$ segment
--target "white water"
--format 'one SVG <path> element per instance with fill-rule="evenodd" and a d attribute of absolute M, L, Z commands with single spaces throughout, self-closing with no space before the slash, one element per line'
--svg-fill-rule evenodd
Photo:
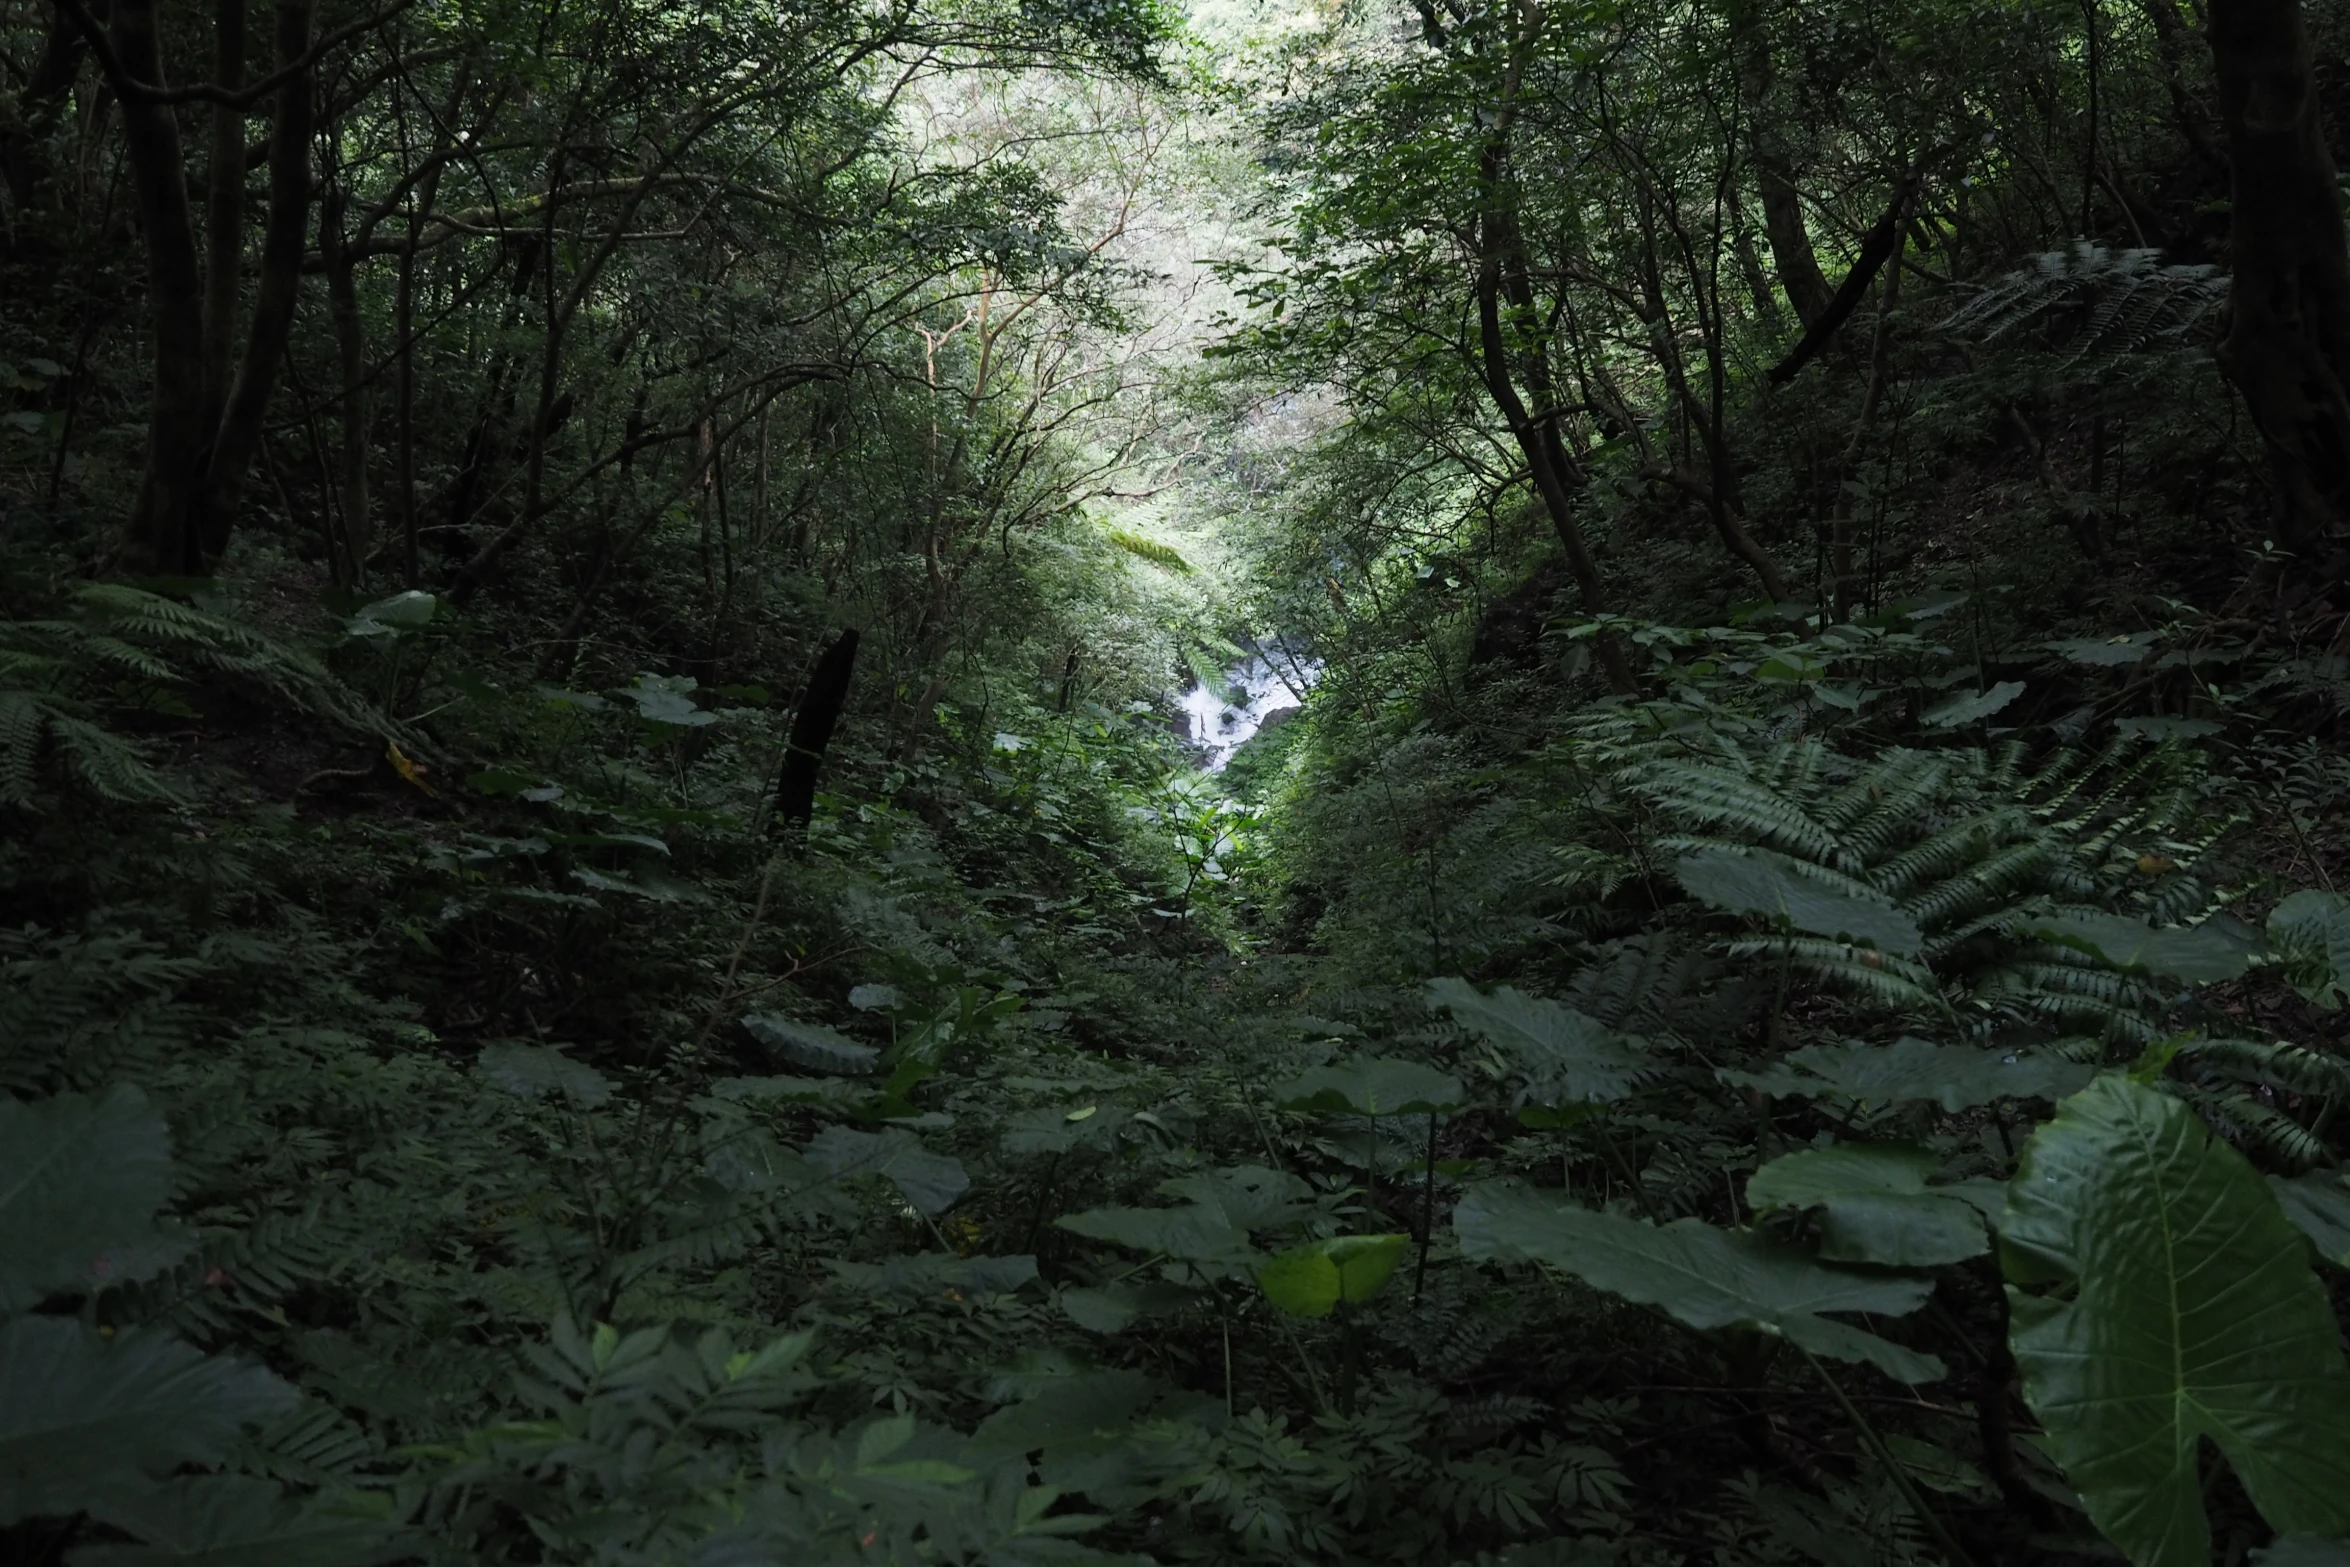
<path fill-rule="evenodd" d="M 1221 772 L 1241 745 L 1283 714 L 1294 713 L 1323 670 L 1321 660 L 1294 656 L 1278 640 L 1263 645 L 1261 653 L 1225 672 L 1225 680 L 1237 702 L 1230 704 L 1197 683 L 1178 693 L 1177 700 L 1182 716 L 1183 736 L 1201 756 L 1204 771 Z"/>

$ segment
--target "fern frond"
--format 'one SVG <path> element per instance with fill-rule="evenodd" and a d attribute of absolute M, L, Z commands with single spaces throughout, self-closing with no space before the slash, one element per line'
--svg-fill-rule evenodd
<path fill-rule="evenodd" d="M 1797 805 L 1753 778 L 1710 765 L 1669 762 L 1650 766 L 1638 781 L 1638 787 L 1665 808 L 1695 822 L 1731 829 L 1736 834 L 1818 864 L 1856 874 L 1863 867 L 1832 833 Z"/>
<path fill-rule="evenodd" d="M 2022 808 L 2010 806 L 1969 817 L 1941 828 L 1870 870 L 1868 881 L 1879 892 L 1900 901 L 1922 887 L 1950 878 L 1989 855 L 1994 849 L 2031 831 L 2034 825 Z"/>
<path fill-rule="evenodd" d="M 1913 960 L 1879 953 L 1827 938 L 1796 935 L 1783 935 L 1737 942 L 1730 949 L 1733 958 L 1768 956 L 1836 987 L 1891 1008 L 1939 1013 L 1945 1004 L 1932 970 Z"/>
<path fill-rule="evenodd" d="M 0 805 L 30 811 L 36 804 L 37 769 L 42 737 L 55 711 L 49 703 L 32 691 L 0 689 Z"/>
<path fill-rule="evenodd" d="M 1111 528 L 1105 533 L 1108 540 L 1119 549 L 1131 555 L 1179 574 L 1190 574 L 1194 569 L 1188 560 L 1171 546 L 1122 528 Z"/>
<path fill-rule="evenodd" d="M 2199 1040 L 2181 1048 L 2180 1060 L 2198 1072 L 2262 1086 L 2282 1088 L 2307 1097 L 2350 1096 L 2350 1062 L 2284 1041 L 2262 1041 L 2231 1037 Z"/>
<path fill-rule="evenodd" d="M 1865 862 L 1879 859 L 1904 835 L 1917 833 L 1929 803 L 1941 793 L 1946 769 L 1927 758 L 1918 758 L 1911 764 L 1885 770 L 1873 787 L 1874 806 L 1843 835 L 1849 850 Z"/>
<path fill-rule="evenodd" d="M 1991 343 L 2033 323 L 2058 318 L 2059 341 L 2069 347 L 2068 360 L 2171 347 L 2192 331 L 2226 295 L 2226 275 L 2211 266 L 2164 264 L 2158 249 L 2113 250 L 2082 239 L 2068 251 L 2047 252 L 1990 285 L 1943 321 L 1940 328 Z"/>
<path fill-rule="evenodd" d="M 2056 846 L 2036 837 L 2008 845 L 1906 902 L 1902 905 L 1922 927 L 1934 927 L 2015 902 L 2057 858 Z"/>
<path fill-rule="evenodd" d="M 2189 1086 L 2183 1091 L 2209 1124 L 2232 1142 L 2265 1153 L 2299 1171 L 2330 1161 L 2331 1156 L 2323 1141 L 2293 1119 L 2240 1086 L 2224 1085 L 2211 1087 Z"/>

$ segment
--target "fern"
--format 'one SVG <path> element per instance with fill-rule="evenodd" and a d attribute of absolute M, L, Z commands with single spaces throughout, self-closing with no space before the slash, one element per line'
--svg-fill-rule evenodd
<path fill-rule="evenodd" d="M 2156 249 L 2111 249 L 2082 239 L 2065 251 L 2046 252 L 1989 286 L 1942 322 L 1941 329 L 1987 342 L 1999 340 L 2034 322 L 2053 322 L 2055 341 L 2068 347 L 2068 363 L 2093 355 L 2113 355 L 2173 348 L 2186 338 L 2226 296 L 2229 279 L 2214 266 L 2165 264 Z"/>
<path fill-rule="evenodd" d="M 1123 528 L 1108 529 L 1106 536 L 1113 545 L 1128 554 L 1179 574 L 1190 574 L 1194 568 L 1182 554 L 1170 546 Z"/>
<path fill-rule="evenodd" d="M 324 719 L 348 731 L 405 739 L 407 733 L 338 681 L 315 656 L 236 620 L 123 584 L 93 582 L 74 592 L 71 617 L 0 622 L 0 807 L 29 812 L 41 808 L 43 763 L 97 799 L 116 804 L 171 804 L 182 798 L 158 771 L 146 747 L 106 727 L 101 719 L 115 710 L 187 711 L 176 692 L 203 677 L 223 678 L 255 689 L 274 703 Z"/>

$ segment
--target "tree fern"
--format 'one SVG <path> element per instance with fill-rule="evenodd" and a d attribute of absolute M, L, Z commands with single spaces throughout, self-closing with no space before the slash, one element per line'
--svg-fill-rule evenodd
<path fill-rule="evenodd" d="M 2054 341 L 2066 349 L 2068 359 L 2175 348 L 2226 297 L 2228 277 L 2212 266 L 2165 264 L 2159 249 L 2112 249 L 2081 239 L 2068 250 L 2045 252 L 1992 284 L 1942 322 L 1942 329 L 1988 342 L 2000 340 L 2033 323 L 2050 323 Z"/>

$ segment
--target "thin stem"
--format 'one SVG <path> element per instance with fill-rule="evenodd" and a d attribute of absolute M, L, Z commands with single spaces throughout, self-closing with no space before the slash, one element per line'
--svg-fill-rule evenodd
<path fill-rule="evenodd" d="M 1931 1509 L 1913 1477 L 1886 1446 L 1879 1433 L 1812 1352 L 1800 1344 L 1796 1346 L 1852 1424 L 1863 1443 L 1887 1471 L 1915 1515 L 1926 1528 L 1940 1550 L 1955 1567 L 1976 1567 L 1971 1556 L 1952 1536 L 1938 1514 Z"/>

